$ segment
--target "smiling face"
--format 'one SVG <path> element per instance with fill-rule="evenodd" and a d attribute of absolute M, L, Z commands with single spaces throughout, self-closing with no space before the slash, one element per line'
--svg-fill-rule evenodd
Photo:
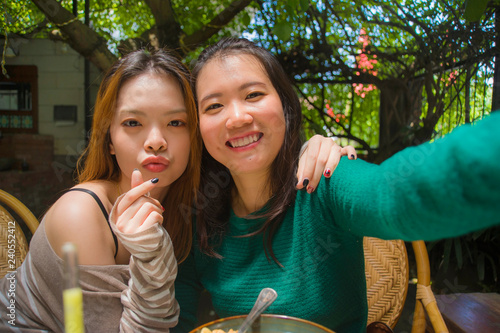
<path fill-rule="evenodd" d="M 115 114 L 110 127 L 110 153 L 115 155 L 122 174 L 121 181 L 122 186 L 130 186 L 130 176 L 135 168 L 140 169 L 144 180 L 159 177 L 159 187 L 164 187 L 169 185 L 181 176 L 186 168 L 189 159 L 190 141 L 187 119 L 187 114 L 182 92 L 177 82 L 170 76 L 166 74 L 146 73 L 133 78 L 124 83 L 120 90 L 117 101 Z"/>
<path fill-rule="evenodd" d="M 256 173 L 264 173 L 269 174 L 271 165 L 278 153 L 283 143 L 285 134 L 285 122 L 282 104 L 277 92 L 257 58 L 251 55 L 243 54 L 232 55 L 215 58 L 206 63 L 197 78 L 196 87 L 198 102 L 200 129 L 205 146 L 213 158 L 228 168 L 233 175 Z"/>

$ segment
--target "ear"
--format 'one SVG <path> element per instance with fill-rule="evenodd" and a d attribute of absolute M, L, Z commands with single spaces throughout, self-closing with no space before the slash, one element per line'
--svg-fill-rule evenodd
<path fill-rule="evenodd" d="M 116 155 L 113 144 L 111 141 L 109 144 L 109 151 L 111 155 Z"/>

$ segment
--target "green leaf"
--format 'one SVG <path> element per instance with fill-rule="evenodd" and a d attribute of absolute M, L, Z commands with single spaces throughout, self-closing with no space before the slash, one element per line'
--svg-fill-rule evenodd
<path fill-rule="evenodd" d="M 273 29 L 273 33 L 281 40 L 283 41 L 287 41 L 290 39 L 293 28 L 291 24 L 285 21 L 277 22 Z"/>
<path fill-rule="evenodd" d="M 465 15 L 464 13 L 465 19 L 469 22 L 475 22 L 480 20 L 486 9 L 488 2 L 488 0 L 466 0 L 465 7 Z"/>
<path fill-rule="evenodd" d="M 496 262 L 493 257 L 492 257 L 489 255 L 487 255 L 487 259 L 488 259 L 491 265 L 492 269 L 493 278 L 495 282 L 498 280 L 497 272 L 496 267 Z"/>
<path fill-rule="evenodd" d="M 305 12 L 308 8 L 309 8 L 310 4 L 309 0 L 300 0 L 300 7 L 301 11 Z"/>
<path fill-rule="evenodd" d="M 301 9 L 299 8 L 298 8 L 300 4 L 299 5 L 299 0 L 288 0 L 285 6 L 290 12 L 296 13 Z"/>
<path fill-rule="evenodd" d="M 459 238 L 456 238 L 454 241 L 456 258 L 457 260 L 457 264 L 459 268 L 460 269 L 461 269 L 463 265 L 463 261 L 462 248 L 461 243 Z"/>
<path fill-rule="evenodd" d="M 472 233 L 471 236 L 472 234 L 472 239 L 475 240 L 476 240 L 483 234 L 485 230 L 483 229 L 484 230 L 480 230 Z"/>
<path fill-rule="evenodd" d="M 242 24 L 246 26 L 248 26 L 251 22 L 251 18 L 249 14 L 247 13 L 249 12 L 244 12 L 242 16 Z"/>
<path fill-rule="evenodd" d="M 485 254 L 481 253 L 477 258 L 477 267 L 478 279 L 481 281 L 483 281 L 485 276 Z"/>
<path fill-rule="evenodd" d="M 451 239 L 446 239 L 444 244 L 443 263 L 443 271 L 447 271 L 450 261 L 450 257 L 453 240 Z"/>

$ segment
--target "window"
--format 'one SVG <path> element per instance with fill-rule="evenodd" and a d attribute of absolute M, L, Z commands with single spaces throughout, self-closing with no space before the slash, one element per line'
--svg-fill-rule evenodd
<path fill-rule="evenodd" d="M 38 133 L 38 99 L 37 70 L 36 66 L 5 66 L 9 77 L 6 77 L 0 74 L 0 131 L 4 133 Z"/>

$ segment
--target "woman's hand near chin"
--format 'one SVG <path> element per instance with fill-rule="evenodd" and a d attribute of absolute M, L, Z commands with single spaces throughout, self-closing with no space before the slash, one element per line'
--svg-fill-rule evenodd
<path fill-rule="evenodd" d="M 131 188 L 116 205 L 116 226 L 120 232 L 131 234 L 139 232 L 146 229 L 155 224 L 163 224 L 163 207 L 159 201 L 149 196 L 149 192 L 157 185 L 158 177 L 144 182 L 140 170 L 134 170 L 131 177 Z"/>

